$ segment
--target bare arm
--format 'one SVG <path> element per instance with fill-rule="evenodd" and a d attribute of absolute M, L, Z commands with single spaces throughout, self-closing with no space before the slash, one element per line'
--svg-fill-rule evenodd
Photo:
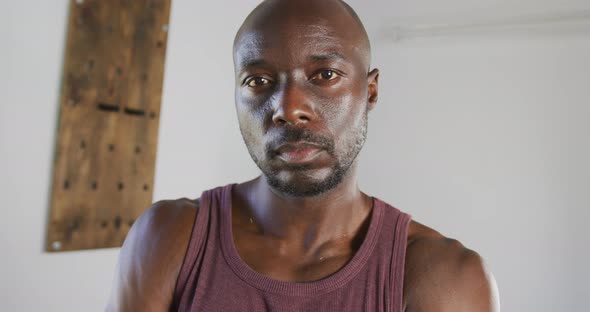
<path fill-rule="evenodd" d="M 118 265 L 115 274 L 114 284 L 106 310 L 111 311 L 168 311 L 172 303 L 174 288 L 190 237 L 194 219 L 198 208 L 198 204 L 187 199 L 158 202 L 144 212 L 131 229 L 120 252 Z"/>
<path fill-rule="evenodd" d="M 493 312 L 500 311 L 498 291 L 494 277 L 487 269 L 481 257 L 475 252 L 466 248 L 458 241 L 446 238 L 433 231 L 412 241 L 408 246 L 406 261 L 406 280 L 404 289 L 405 293 L 406 312 L 438 311 L 443 312 L 447 311 L 460 312 Z"/>

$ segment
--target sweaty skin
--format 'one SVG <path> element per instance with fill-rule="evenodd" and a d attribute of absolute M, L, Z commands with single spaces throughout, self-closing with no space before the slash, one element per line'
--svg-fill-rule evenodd
<path fill-rule="evenodd" d="M 235 100 L 240 129 L 250 154 L 263 173 L 259 178 L 236 185 L 233 192 L 232 226 L 236 248 L 241 258 L 255 271 L 277 280 L 299 282 L 321 279 L 341 269 L 352 257 L 364 239 L 371 210 L 371 198 L 358 189 L 356 157 L 364 142 L 367 131 L 367 115 L 377 104 L 379 70 L 370 68 L 370 46 L 364 27 L 352 9 L 340 0 L 267 0 L 257 7 L 248 17 L 236 35 L 234 46 L 234 59 L 236 79 Z M 144 213 L 133 226 L 121 250 L 112 294 L 107 307 L 108 311 L 168 311 L 172 302 L 173 292 L 199 206 L 199 198 L 158 201 Z M 404 283 L 404 311 L 499 311 L 499 301 L 495 281 L 477 253 L 425 226 L 412 221 L 409 228 Z"/>

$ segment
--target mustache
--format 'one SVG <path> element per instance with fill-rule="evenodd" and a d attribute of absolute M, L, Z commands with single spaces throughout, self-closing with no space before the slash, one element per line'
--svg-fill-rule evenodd
<path fill-rule="evenodd" d="M 301 141 L 316 145 L 325 150 L 327 153 L 332 155 L 334 150 L 334 141 L 328 137 L 316 133 L 304 128 L 283 128 L 280 132 L 273 136 L 273 138 L 266 144 L 265 149 L 267 156 L 272 157 L 276 150 L 283 144 L 297 142 Z"/>

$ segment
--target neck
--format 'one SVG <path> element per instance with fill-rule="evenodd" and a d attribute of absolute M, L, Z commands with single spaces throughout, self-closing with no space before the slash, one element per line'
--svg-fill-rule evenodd
<path fill-rule="evenodd" d="M 246 206 L 246 211 L 261 233 L 281 240 L 298 243 L 306 249 L 311 249 L 331 240 L 342 239 L 347 240 L 357 232 L 369 213 L 372 206 L 371 198 L 361 192 L 358 187 L 356 176 L 356 166 L 353 165 L 341 183 L 334 188 L 320 195 L 312 197 L 294 197 L 279 193 L 270 187 L 263 176 L 242 185 L 246 190 L 242 193 Z"/>

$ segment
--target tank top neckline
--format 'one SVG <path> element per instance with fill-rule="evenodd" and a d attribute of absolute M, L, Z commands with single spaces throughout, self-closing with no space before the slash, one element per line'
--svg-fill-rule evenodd
<path fill-rule="evenodd" d="M 373 205 L 370 214 L 370 223 L 366 234 L 360 247 L 353 256 L 344 266 L 334 273 L 318 280 L 306 282 L 290 282 L 277 280 L 264 275 L 256 271 L 243 261 L 239 255 L 233 241 L 232 216 L 232 190 L 235 183 L 223 186 L 221 197 L 220 231 L 221 247 L 225 260 L 233 272 L 245 283 L 260 290 L 276 294 L 292 296 L 311 296 L 329 292 L 343 286 L 352 279 L 366 264 L 377 244 L 384 214 L 384 203 L 377 198 L 371 197 Z"/>

